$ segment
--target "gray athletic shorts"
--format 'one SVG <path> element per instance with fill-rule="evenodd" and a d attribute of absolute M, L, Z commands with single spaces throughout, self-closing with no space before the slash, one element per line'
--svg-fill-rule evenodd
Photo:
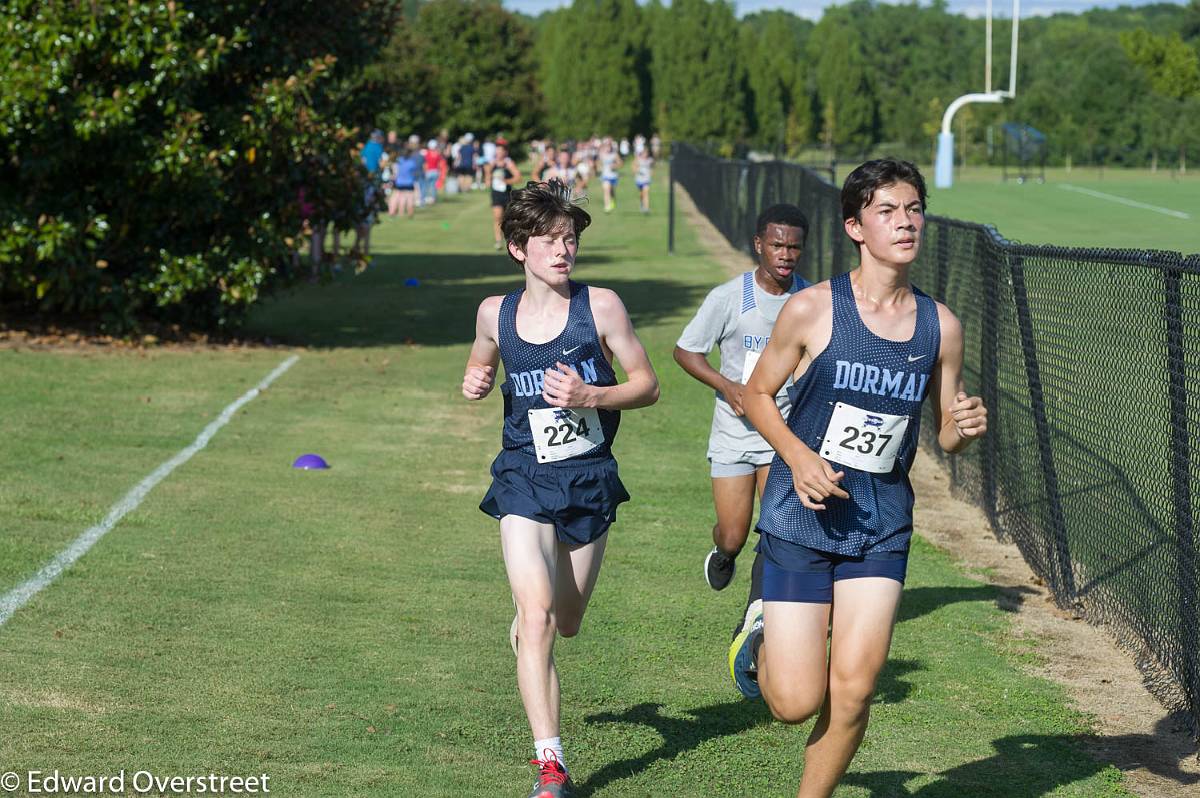
<path fill-rule="evenodd" d="M 769 465 L 776 453 L 772 450 L 752 452 L 728 452 L 714 453 L 709 457 L 710 467 L 711 478 L 740 477 L 754 474 L 758 467 Z"/>

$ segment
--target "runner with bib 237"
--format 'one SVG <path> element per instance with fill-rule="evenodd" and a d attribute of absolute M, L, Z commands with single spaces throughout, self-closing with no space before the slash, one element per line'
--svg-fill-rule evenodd
<path fill-rule="evenodd" d="M 922 402 L 930 395 L 938 444 L 948 453 L 958 453 L 987 431 L 987 414 L 980 397 L 967 395 L 962 378 L 963 326 L 949 309 L 909 283 L 909 274 L 920 249 L 926 201 L 925 183 L 915 165 L 885 158 L 863 164 L 848 175 L 841 194 L 844 229 L 859 251 L 860 263 L 854 270 L 803 290 L 787 301 L 742 397 L 747 416 L 776 452 L 761 502 L 759 551 L 763 557 L 761 601 L 752 595 L 743 626 L 729 650 L 730 675 L 746 697 L 764 697 L 776 718 L 792 724 L 818 716 L 808 740 L 799 798 L 824 798 L 832 794 L 864 737 L 877 678 L 886 660 L 905 576 L 913 524 L 913 494 L 908 475 L 917 451 Z M 792 378 L 790 415 L 784 420 L 776 404 L 776 391 Z"/>

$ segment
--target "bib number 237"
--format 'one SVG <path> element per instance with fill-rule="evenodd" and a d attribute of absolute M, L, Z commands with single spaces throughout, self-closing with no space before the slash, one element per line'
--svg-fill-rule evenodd
<path fill-rule="evenodd" d="M 604 434 L 595 408 L 543 408 L 528 410 L 530 426 L 538 461 L 543 463 L 559 461 L 585 453 L 604 443 Z"/>
<path fill-rule="evenodd" d="M 835 404 L 835 409 L 821 445 L 821 455 L 828 460 L 857 469 L 874 473 L 888 473 L 892 471 L 897 456 L 909 421 L 909 417 L 867 411 L 840 402 Z"/>

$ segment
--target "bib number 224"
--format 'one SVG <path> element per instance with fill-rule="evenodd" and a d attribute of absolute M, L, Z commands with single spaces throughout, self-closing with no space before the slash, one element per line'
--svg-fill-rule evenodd
<path fill-rule="evenodd" d="M 559 461 L 588 452 L 604 442 L 604 434 L 595 408 L 543 408 L 528 411 L 530 426 L 538 459 L 542 463 Z"/>

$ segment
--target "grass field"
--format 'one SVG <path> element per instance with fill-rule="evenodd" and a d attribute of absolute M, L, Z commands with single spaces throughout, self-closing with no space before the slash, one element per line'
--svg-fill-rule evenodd
<path fill-rule="evenodd" d="M 494 522 L 476 509 L 500 438 L 500 400 L 467 404 L 458 390 L 479 299 L 520 285 L 514 265 L 493 252 L 485 197 L 475 194 L 442 203 L 414 220 L 385 220 L 375 233 L 376 262 L 366 273 L 298 290 L 263 307 L 249 327 L 283 345 L 268 349 L 0 351 L 0 430 L 9 467 L 0 481 L 0 595 L 29 576 L 293 351 L 302 358 L 71 569 L 0 628 L 0 771 L 40 770 L 85 776 L 146 769 L 159 776 L 270 774 L 272 793 L 287 796 L 521 796 L 529 789 L 531 743 L 518 698 L 507 631 L 512 612 Z M 704 586 L 700 568 L 712 522 L 705 452 L 712 396 L 673 365 L 669 352 L 683 324 L 723 272 L 682 224 L 674 258 L 665 254 L 664 180 L 658 180 L 654 216 L 638 215 L 631 185 L 621 184 L 621 207 L 584 234 L 577 276 L 620 292 L 659 372 L 663 398 L 655 408 L 626 413 L 615 449 L 633 501 L 622 508 L 582 635 L 555 649 L 564 687 L 563 736 L 581 796 L 794 796 L 807 729 L 777 725 L 762 704 L 740 701 L 724 667 L 724 648 L 744 597 L 746 573 L 719 595 Z M 1060 687 L 1029 674 L 1038 664 L 1037 641 L 1015 636 L 995 590 L 963 576 L 943 553 L 917 540 L 890 662 L 879 684 L 870 732 L 838 797 L 1126 797 L 1120 771 L 1081 752 L 1090 720 L 1069 708 Z M 290 461 L 312 450 L 334 465 L 328 472 L 295 472 Z"/>
<path fill-rule="evenodd" d="M 1174 178 L 1167 171 L 1075 169 L 1068 173 L 1061 169 L 1046 170 L 1046 183 L 1003 181 L 999 169 L 976 168 L 956 171 L 954 185 L 948 189 L 935 189 L 930 179 L 930 213 L 994 225 L 1005 238 L 1030 244 L 1052 244 L 1060 246 L 1155 249 L 1200 254 L 1200 174 Z"/>

